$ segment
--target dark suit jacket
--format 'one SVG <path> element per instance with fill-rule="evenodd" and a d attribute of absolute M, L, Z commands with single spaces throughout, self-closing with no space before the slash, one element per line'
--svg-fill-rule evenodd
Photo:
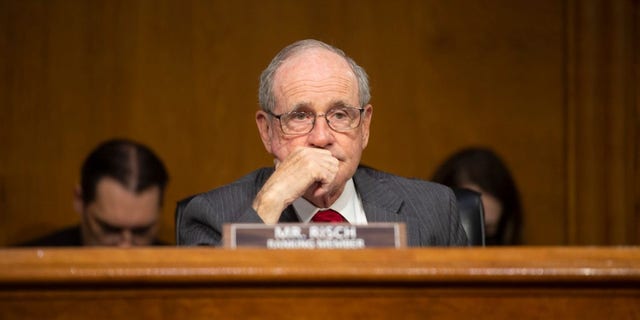
<path fill-rule="evenodd" d="M 368 222 L 406 222 L 407 240 L 409 246 L 467 246 L 467 238 L 457 213 L 455 196 L 449 188 L 438 184 L 420 180 L 404 178 L 361 166 L 357 170 L 353 178 L 356 190 L 360 196 Z M 196 196 L 186 206 L 176 225 L 178 245 L 222 245 L 222 226 L 226 223 L 262 223 L 262 220 L 251 206 L 257 193 L 273 172 L 273 168 L 261 168 L 230 184 Z M 293 206 L 288 206 L 280 217 L 279 223 L 299 222 Z"/>
<path fill-rule="evenodd" d="M 420 180 L 404 178 L 361 166 L 357 170 L 353 178 L 356 190 L 360 196 L 368 222 L 406 222 L 407 239 L 409 246 L 462 246 L 467 245 L 466 235 L 460 221 L 453 192 L 445 186 Z M 273 172 L 274 168 L 262 168 L 251 173 L 233 183 L 196 196 L 186 205 L 182 216 L 178 220 L 177 245 L 222 245 L 222 229 L 224 223 L 262 223 L 261 219 L 252 207 L 253 200 L 260 189 Z M 293 206 L 288 206 L 283 212 L 279 220 L 280 223 L 299 222 Z"/>
<path fill-rule="evenodd" d="M 83 246 L 81 230 L 80 225 L 76 225 L 74 226 L 68 227 L 54 232 L 39 238 L 19 244 L 17 246 L 30 247 L 70 247 Z M 152 246 L 158 246 L 165 245 L 167 244 L 155 239 Z"/>

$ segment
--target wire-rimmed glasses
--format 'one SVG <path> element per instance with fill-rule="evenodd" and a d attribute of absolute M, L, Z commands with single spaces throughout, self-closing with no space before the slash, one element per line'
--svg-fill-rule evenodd
<path fill-rule="evenodd" d="M 290 112 L 277 115 L 268 110 L 268 114 L 278 119 L 283 133 L 289 135 L 299 135 L 306 134 L 312 131 L 315 125 L 317 117 L 324 117 L 329 127 L 335 131 L 340 132 L 348 131 L 356 128 L 360 125 L 364 108 L 346 107 L 339 107 L 331 109 L 324 114 L 316 114 L 310 111 L 306 111 L 294 110 Z"/>

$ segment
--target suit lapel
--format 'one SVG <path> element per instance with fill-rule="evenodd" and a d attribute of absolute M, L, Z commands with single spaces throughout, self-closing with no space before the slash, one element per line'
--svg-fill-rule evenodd
<path fill-rule="evenodd" d="M 293 223 L 300 222 L 300 221 L 292 205 L 289 205 L 282 213 L 280 217 L 278 222 L 281 223 Z"/>
<path fill-rule="evenodd" d="M 361 198 L 366 217 L 369 223 L 378 222 L 402 222 L 406 224 L 407 238 L 409 245 L 417 245 L 419 242 L 419 233 L 418 222 L 413 218 L 403 213 L 403 208 L 406 204 L 402 197 L 397 194 L 398 190 L 394 190 L 389 183 L 382 178 L 378 178 L 374 177 L 366 171 L 368 169 L 358 168 L 354 176 L 354 182 L 357 191 Z"/>
<path fill-rule="evenodd" d="M 397 222 L 402 220 L 398 213 L 404 201 L 397 196 L 394 190 L 390 190 L 383 179 L 377 179 L 368 174 L 364 169 L 358 168 L 354 176 L 354 182 L 357 191 L 361 198 L 366 216 L 369 222 Z"/>

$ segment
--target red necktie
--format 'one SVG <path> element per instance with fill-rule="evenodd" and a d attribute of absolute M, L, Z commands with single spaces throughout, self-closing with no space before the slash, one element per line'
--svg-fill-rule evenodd
<path fill-rule="evenodd" d="M 347 221 L 342 215 L 335 211 L 331 209 L 327 209 L 329 210 L 325 210 L 319 211 L 312 217 L 311 222 L 322 223 L 334 223 L 347 222 Z"/>

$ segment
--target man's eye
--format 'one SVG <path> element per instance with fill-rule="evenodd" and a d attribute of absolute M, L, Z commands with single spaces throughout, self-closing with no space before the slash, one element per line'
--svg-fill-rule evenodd
<path fill-rule="evenodd" d="M 122 229 L 118 227 L 117 227 L 102 223 L 100 226 L 104 233 L 114 234 L 121 233 L 122 231 Z"/>
<path fill-rule="evenodd" d="M 344 120 L 348 120 L 353 118 L 351 114 L 347 110 L 343 109 L 337 109 L 332 111 L 331 111 L 329 115 L 329 119 L 335 121 Z"/>
<path fill-rule="evenodd" d="M 148 227 L 142 227 L 134 228 L 131 230 L 134 235 L 141 236 L 146 234 L 150 231 L 151 227 L 147 226 Z"/>
<path fill-rule="evenodd" d="M 341 119 L 347 118 L 350 116 L 344 111 L 337 111 L 332 114 L 332 118 L 340 120 Z"/>
<path fill-rule="evenodd" d="M 302 112 L 294 112 L 289 115 L 289 119 L 292 120 L 299 121 L 303 121 L 309 118 L 309 117 L 308 113 Z"/>

